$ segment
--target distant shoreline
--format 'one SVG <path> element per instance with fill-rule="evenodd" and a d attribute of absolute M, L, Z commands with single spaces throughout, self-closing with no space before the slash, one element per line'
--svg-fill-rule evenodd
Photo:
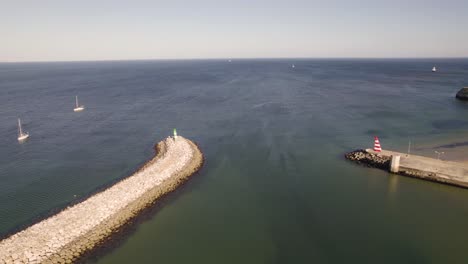
<path fill-rule="evenodd" d="M 239 61 L 243 61 L 256 60 L 260 61 L 289 60 L 287 61 L 296 60 L 300 61 L 309 60 L 346 61 L 360 60 L 361 61 L 369 60 L 367 61 L 377 61 L 381 60 L 385 61 L 412 60 L 418 61 L 457 60 L 467 60 L 468 56 L 464 57 L 250 57 L 242 57 L 234 58 L 236 57 L 214 58 L 161 58 L 121 59 L 94 59 L 76 60 L 72 59 L 68 60 L 32 60 L 10 61 L 0 61 L 0 64 L 11 64 L 56 63 L 88 63 L 111 62 L 115 63 L 122 62 L 162 62 L 166 61 L 170 62 L 185 61 L 225 61 L 232 60 L 232 62 Z"/>

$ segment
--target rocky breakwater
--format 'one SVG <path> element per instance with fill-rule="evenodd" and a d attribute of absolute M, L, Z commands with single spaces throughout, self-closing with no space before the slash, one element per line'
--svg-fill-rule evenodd
<path fill-rule="evenodd" d="M 459 91 L 457 92 L 456 97 L 457 98 L 461 100 L 467 100 L 468 102 L 468 87 L 465 87 L 463 88 Z"/>
<path fill-rule="evenodd" d="M 345 158 L 349 160 L 353 161 L 359 164 L 371 167 L 387 170 L 390 168 L 391 156 L 387 156 L 378 154 L 370 153 L 366 150 L 360 149 L 361 150 L 356 150 L 345 154 Z"/>
<path fill-rule="evenodd" d="M 157 154 L 134 174 L 103 191 L 92 196 L 83 202 L 67 208 L 53 216 L 33 225 L 28 228 L 0 241 L 0 263 L 72 263 L 104 241 L 144 209 L 152 204 L 161 196 L 173 190 L 200 168 L 203 163 L 203 155 L 197 146 L 189 140 L 179 136 L 176 140 L 169 137 L 156 145 Z"/>

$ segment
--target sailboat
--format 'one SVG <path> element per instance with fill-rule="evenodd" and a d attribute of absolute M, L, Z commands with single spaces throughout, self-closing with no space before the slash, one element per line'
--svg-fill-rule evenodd
<path fill-rule="evenodd" d="M 25 140 L 29 137 L 29 133 L 25 132 L 22 131 L 21 122 L 19 118 L 18 120 L 18 141 L 22 141 Z"/>
<path fill-rule="evenodd" d="M 432 72 L 436 72 L 437 70 L 438 69 L 434 66 L 432 69 Z"/>
<path fill-rule="evenodd" d="M 74 112 L 78 112 L 84 110 L 84 106 L 82 105 L 80 106 L 78 102 L 78 98 L 77 95 L 75 99 L 76 103 L 76 107 L 74 108 Z"/>

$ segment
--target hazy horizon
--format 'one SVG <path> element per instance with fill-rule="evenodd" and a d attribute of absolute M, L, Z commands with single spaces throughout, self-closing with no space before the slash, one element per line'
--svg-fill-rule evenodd
<path fill-rule="evenodd" d="M 21 0 L 4 4 L 0 12 L 3 21 L 0 25 L 0 34 L 4 39 L 0 48 L 0 62 L 96 61 L 211 59 L 316 58 L 320 59 L 375 58 L 467 58 L 468 54 L 468 37 L 463 27 L 468 24 L 468 1 L 414 1 L 410 3 L 400 0 L 390 2 L 365 0 L 357 3 L 346 1 L 316 1 L 294 0 L 287 3 L 278 1 L 222 1 L 202 0 L 195 3 L 152 1 L 138 1 L 130 3 L 123 1 L 94 1 L 67 2 L 52 0 L 30 2 Z"/>
<path fill-rule="evenodd" d="M 347 60 L 370 60 L 368 61 L 377 60 L 456 60 L 460 59 L 461 60 L 468 59 L 468 56 L 464 57 L 251 57 L 229 58 L 167 58 L 161 59 L 157 58 L 139 59 L 113 59 L 79 60 L 47 60 L 25 61 L 0 61 L 0 63 L 10 64 L 11 63 L 44 63 L 77 62 L 128 62 L 161 61 L 200 61 L 207 60 L 205 61 L 214 60 L 212 61 L 220 60 L 218 61 L 227 60 L 237 61 L 244 60 L 299 60 L 328 60 L 332 61 Z"/>

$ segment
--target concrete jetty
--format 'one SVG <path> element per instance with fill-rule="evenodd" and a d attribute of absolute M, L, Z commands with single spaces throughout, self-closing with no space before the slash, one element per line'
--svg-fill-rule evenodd
<path fill-rule="evenodd" d="M 135 216 L 141 211 L 155 202 L 157 198 L 173 190 L 200 168 L 203 162 L 203 155 L 197 146 L 193 142 L 178 135 L 177 139 L 170 137 L 162 141 L 156 145 L 156 156 L 149 161 L 135 173 L 105 190 L 92 196 L 83 202 L 67 208 L 55 215 L 33 225 L 28 228 L 0 241 L 0 263 L 71 263 L 77 260 L 85 253 L 93 249 Z"/>
<path fill-rule="evenodd" d="M 383 169 L 398 174 L 438 182 L 468 188 L 468 164 L 461 163 L 457 162 L 447 161 L 421 156 L 385 150 L 377 152 L 371 149 L 367 149 L 363 150 L 357 150 L 344 155 L 348 159 L 367 166 Z"/>

